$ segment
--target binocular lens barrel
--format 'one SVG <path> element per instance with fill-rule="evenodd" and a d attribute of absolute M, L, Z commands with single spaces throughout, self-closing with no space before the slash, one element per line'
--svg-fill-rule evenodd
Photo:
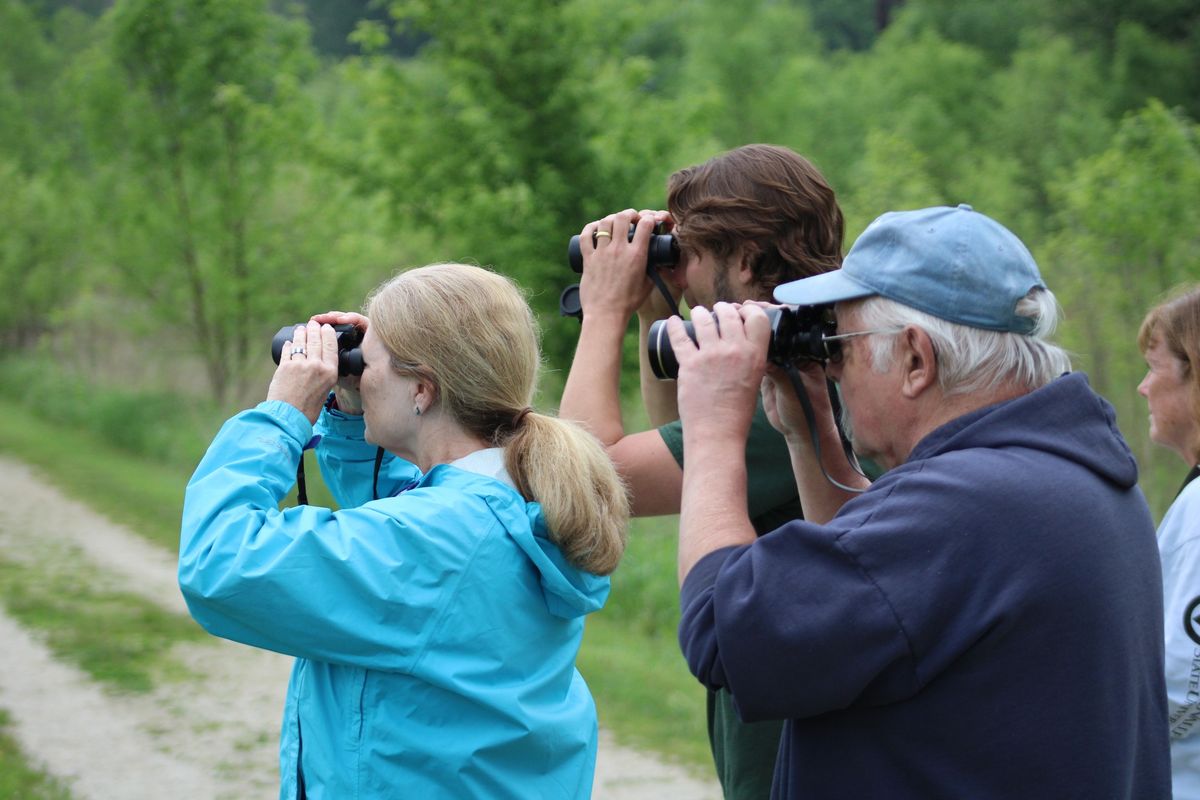
<path fill-rule="evenodd" d="M 658 380 L 675 380 L 678 376 L 679 366 L 667 330 L 666 320 L 659 320 L 652 323 L 647 336 L 647 348 L 651 370 Z M 696 339 L 693 323 L 689 321 L 684 321 L 684 328 L 694 343 Z"/>
<path fill-rule="evenodd" d="M 831 346 L 839 342 L 828 342 L 824 337 L 834 335 L 836 326 L 827 313 L 829 307 L 764 308 L 771 326 L 771 336 L 767 354 L 768 361 L 782 365 L 795 361 L 808 361 L 825 362 L 835 353 Z M 667 329 L 666 320 L 658 320 L 651 325 L 647 337 L 647 353 L 652 373 L 661 380 L 678 378 L 679 365 Z M 697 341 L 692 321 L 683 321 L 685 331 L 693 342 Z"/>

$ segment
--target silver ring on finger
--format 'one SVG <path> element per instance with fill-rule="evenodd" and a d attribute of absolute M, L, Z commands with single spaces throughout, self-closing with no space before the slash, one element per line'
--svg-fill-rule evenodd
<path fill-rule="evenodd" d="M 298 355 L 305 355 L 306 351 L 304 347 L 295 347 L 290 350 L 289 359 L 295 358 Z"/>

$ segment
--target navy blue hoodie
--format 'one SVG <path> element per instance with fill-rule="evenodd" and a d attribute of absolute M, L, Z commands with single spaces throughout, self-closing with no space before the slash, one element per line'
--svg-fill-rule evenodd
<path fill-rule="evenodd" d="M 1167 798 L 1170 788 L 1163 654 L 1161 575 L 1151 516 L 1136 483 L 1137 465 L 1114 423 L 1113 409 L 1074 373 L 1028 395 L 964 415 L 925 436 L 904 464 L 884 475 L 865 493 L 846 504 L 828 526 L 792 522 L 747 546 L 720 550 L 699 561 L 683 585 L 680 642 L 692 672 L 707 686 L 729 688 L 744 720 L 786 719 L 772 795 L 782 798 Z"/>

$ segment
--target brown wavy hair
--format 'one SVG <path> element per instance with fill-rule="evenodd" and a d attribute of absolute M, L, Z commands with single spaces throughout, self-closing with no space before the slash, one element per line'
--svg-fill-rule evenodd
<path fill-rule="evenodd" d="M 681 229 L 681 245 L 708 250 L 724 263 L 741 248 L 750 262 L 757 286 L 767 298 L 778 284 L 841 268 L 844 219 L 833 190 L 818 169 L 806 159 L 786 147 L 754 143 L 731 150 L 700 164 L 674 173 L 668 181 L 668 209 Z"/>
<path fill-rule="evenodd" d="M 1200 422 L 1200 283 L 1178 286 L 1167 295 L 1166 299 L 1148 312 L 1141 325 L 1138 335 L 1138 346 L 1143 354 L 1152 347 L 1155 341 L 1161 341 L 1173 355 L 1183 363 L 1185 379 L 1191 384 L 1192 413 L 1195 419 Z M 1200 441 L 1193 441 L 1192 454 L 1200 454 Z"/>

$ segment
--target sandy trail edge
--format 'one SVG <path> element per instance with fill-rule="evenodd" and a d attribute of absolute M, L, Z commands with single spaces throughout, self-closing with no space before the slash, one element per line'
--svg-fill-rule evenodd
<path fill-rule="evenodd" d="M 0 705 L 10 713 L 16 737 L 32 760 L 69 784 L 78 800 L 134 800 L 178 796 L 242 799 L 277 796 L 276 740 L 290 658 L 216 640 L 180 649 L 175 655 L 196 673 L 195 680 L 165 684 L 146 697 L 107 693 L 77 670 L 56 660 L 34 636 L 0 613 Z M 125 587 L 174 612 L 186 613 L 175 582 L 174 557 L 52 488 L 22 463 L 0 454 L 0 553 L 28 561 L 29 542 L 67 546 L 115 577 Z M 602 730 L 594 794 L 596 800 L 649 800 L 653 798 L 717 800 L 721 795 L 715 781 L 700 780 L 681 768 L 618 745 Z"/>

